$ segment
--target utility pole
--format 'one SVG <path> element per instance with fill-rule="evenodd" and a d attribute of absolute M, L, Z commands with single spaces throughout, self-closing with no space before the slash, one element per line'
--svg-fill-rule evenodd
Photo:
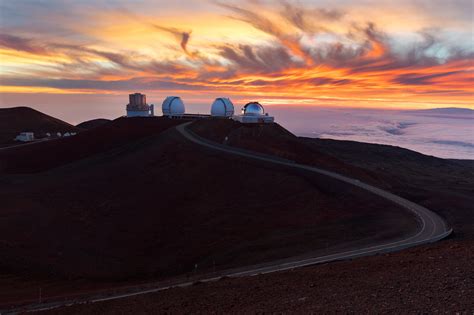
<path fill-rule="evenodd" d="M 42 289 L 43 288 L 39 287 L 39 296 L 38 300 L 41 305 L 42 302 Z"/>

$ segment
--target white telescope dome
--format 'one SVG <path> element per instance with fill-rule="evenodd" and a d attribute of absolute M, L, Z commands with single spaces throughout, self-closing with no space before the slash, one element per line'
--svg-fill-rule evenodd
<path fill-rule="evenodd" d="M 249 116 L 253 116 L 264 115 L 264 109 L 262 105 L 260 103 L 256 102 L 250 102 L 244 106 L 242 110 L 244 115 Z"/>
<path fill-rule="evenodd" d="M 211 107 L 211 116 L 224 117 L 229 117 L 233 116 L 234 112 L 234 108 L 233 104 L 229 98 L 216 98 Z"/>
<path fill-rule="evenodd" d="M 185 112 L 185 106 L 183 102 L 180 97 L 174 96 L 168 96 L 164 101 L 162 105 L 162 111 L 164 116 L 175 116 L 183 115 Z"/>

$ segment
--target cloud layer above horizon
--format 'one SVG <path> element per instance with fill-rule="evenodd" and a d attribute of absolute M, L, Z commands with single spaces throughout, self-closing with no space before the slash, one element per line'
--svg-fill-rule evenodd
<path fill-rule="evenodd" d="M 153 95 L 181 94 L 192 95 L 223 95 L 241 98 L 258 98 L 268 103 L 285 104 L 393 108 L 424 108 L 452 106 L 473 108 L 474 62 L 472 0 L 445 1 L 439 0 L 396 1 L 289 1 L 267 1 L 259 0 L 237 1 L 182 1 L 172 4 L 167 1 L 91 1 L 27 1 L 0 2 L 0 52 L 1 92 L 6 93 L 42 93 L 67 94 L 122 94 L 138 91 Z"/>

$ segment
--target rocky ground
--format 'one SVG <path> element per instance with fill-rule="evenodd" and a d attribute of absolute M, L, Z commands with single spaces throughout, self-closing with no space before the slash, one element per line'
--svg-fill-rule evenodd
<path fill-rule="evenodd" d="M 474 270 L 471 265 L 474 258 L 474 241 L 444 240 L 438 244 L 420 247 L 401 252 L 315 266 L 277 273 L 237 279 L 224 279 L 214 283 L 198 284 L 191 287 L 171 289 L 166 291 L 118 300 L 63 308 L 46 312 L 46 314 L 108 314 L 205 313 L 310 313 L 321 314 L 331 313 L 420 314 L 472 314 L 474 310 Z"/>
<path fill-rule="evenodd" d="M 156 131 L 152 137 L 142 138 L 155 127 L 151 125 L 126 143 L 118 141 L 111 148 L 80 133 L 86 143 L 92 142 L 92 149 L 85 149 L 84 158 L 66 154 L 46 164 L 36 164 L 25 157 L 17 164 L 14 155 L 3 154 L 7 176 L 2 181 L 5 204 L 11 208 L 6 213 L 22 224 L 32 223 L 14 210 L 20 200 L 24 209 L 57 209 L 53 222 L 68 222 L 69 228 L 46 234 L 40 229 L 10 241 L 24 243 L 20 252 L 13 251 L 10 243 L 0 243 L 5 253 L 35 257 L 36 264 L 47 261 L 50 266 L 70 267 L 60 272 L 93 275 L 95 258 L 102 274 L 121 274 L 146 270 L 150 276 L 166 266 L 181 267 L 166 260 L 187 261 L 184 271 L 197 259 L 211 267 L 207 253 L 216 253 L 228 263 L 253 263 L 262 251 L 262 244 L 278 244 L 277 250 L 266 257 L 298 253 L 323 246 L 328 235 L 338 236 L 345 240 L 384 232 L 386 236 L 410 226 L 409 220 L 396 221 L 394 214 L 403 214 L 373 199 L 329 181 L 220 155 L 183 143 L 172 133 L 164 140 Z M 218 142 L 275 155 L 339 172 L 386 189 L 434 210 L 456 230 L 449 240 L 392 254 L 375 256 L 247 278 L 232 279 L 114 301 L 61 309 L 52 313 L 231 313 L 267 312 L 286 313 L 399 313 L 473 312 L 473 293 L 474 213 L 474 164 L 470 161 L 453 161 L 434 158 L 396 147 L 351 142 L 298 138 L 277 125 L 246 126 L 230 121 L 203 120 L 191 126 L 195 132 Z M 139 207 L 123 198 L 127 193 L 124 184 L 146 193 Z M 160 207 L 150 207 L 157 187 L 168 187 L 171 198 L 160 197 Z M 228 190 L 252 198 L 252 203 L 238 203 L 249 199 L 234 199 L 231 204 L 225 203 Z M 79 238 L 66 236 L 66 244 L 52 240 L 56 232 L 68 235 L 65 230 L 83 235 Z M 100 187 L 108 187 L 106 183 L 113 184 L 106 197 L 114 202 L 101 203 Z M 50 244 L 51 252 L 43 257 L 35 241 Z M 87 254 L 79 259 L 90 259 L 87 264 L 75 259 L 76 247 Z M 119 233 L 108 242 L 92 243 L 92 239 L 106 239 L 118 229 Z M 145 221 L 134 215 L 136 209 L 147 209 Z M 191 205 L 200 205 L 199 216 L 189 216 Z M 45 183 L 47 195 L 39 194 L 35 183 Z M 243 246 L 237 246 L 233 252 L 225 252 L 226 244 L 240 244 L 243 239 Z M 130 172 L 122 172 L 137 161 L 142 162 Z M 156 235 L 156 223 L 164 219 L 160 232 Z M 183 200 L 180 190 L 194 193 Z M 166 209 L 176 209 L 171 217 L 164 216 Z M 26 190 L 32 198 L 16 198 Z M 284 209 L 294 209 L 296 204 L 299 214 L 289 213 Z M 295 231 L 282 233 L 281 227 L 291 227 Z M 101 222 L 107 222 L 113 217 L 115 224 L 105 224 L 100 230 Z M 380 216 L 369 209 L 383 210 L 384 218 Z M 3 235 L 13 235 L 6 224 Z M 149 255 L 139 254 L 149 251 L 154 258 L 151 266 Z M 178 229 L 172 228 L 184 218 L 184 224 Z M 265 230 L 266 237 L 252 231 Z M 99 132 L 102 126 L 87 132 Z M 61 145 L 53 148 L 61 153 Z M 167 253 L 177 253 L 166 258 Z"/>
<path fill-rule="evenodd" d="M 319 251 L 350 249 L 410 234 L 417 229 L 416 220 L 397 206 L 363 191 L 316 174 L 312 175 L 210 151 L 187 141 L 172 128 L 179 120 L 141 119 L 121 119 L 68 138 L 0 152 L 0 175 L 0 196 L 2 203 L 0 226 L 1 268 L 8 273 L 23 275 L 23 291 L 16 287 L 14 301 L 11 295 L 0 295 L 0 304 L 17 301 L 36 300 L 38 281 L 34 290 L 30 290 L 31 277 L 45 277 L 43 299 L 49 299 L 83 289 L 76 285 L 78 278 L 94 281 L 91 287 L 101 287 L 95 282 L 127 281 L 131 283 L 142 280 L 154 281 L 179 275 L 238 267 Z M 6 274 L 0 284 L 7 292 L 12 278 Z M 71 279 L 72 292 L 66 285 Z"/>

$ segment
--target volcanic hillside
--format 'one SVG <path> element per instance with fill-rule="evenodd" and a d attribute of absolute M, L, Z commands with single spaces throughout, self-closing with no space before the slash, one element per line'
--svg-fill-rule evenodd
<path fill-rule="evenodd" d="M 408 235 L 416 230 L 417 224 L 412 217 L 393 205 L 366 193 L 327 178 L 225 154 L 190 143 L 172 127 L 185 121 L 158 118 L 122 118 L 67 139 L 56 140 L 0 151 L 0 199 L 0 245 L 2 270 L 20 275 L 0 277 L 0 303 L 15 298 L 35 298 L 38 293 L 27 288 L 46 284 L 36 276 L 48 275 L 48 284 L 53 278 L 60 282 L 48 287 L 49 296 L 74 292 L 70 280 L 61 285 L 61 278 L 124 280 L 151 280 L 269 261 L 295 255 L 326 254 Z M 474 231 L 472 216 L 474 200 L 474 165 L 471 161 L 443 160 L 396 147 L 353 142 L 299 138 L 277 125 L 244 125 L 228 120 L 210 120 L 194 121 L 190 127 L 194 133 L 217 142 L 278 156 L 342 173 L 371 183 L 428 207 L 443 216 L 455 230 L 449 240 L 402 252 L 257 277 L 229 280 L 108 303 L 103 310 L 99 302 L 83 312 L 114 313 L 126 306 L 141 313 L 145 305 L 168 311 L 186 305 L 188 311 L 217 310 L 256 309 L 266 301 L 264 308 L 285 311 L 355 310 L 350 306 L 359 305 L 361 311 L 371 309 L 398 310 L 421 303 L 420 310 L 432 307 L 461 305 L 473 284 L 469 267 Z"/>
<path fill-rule="evenodd" d="M 202 121 L 191 126 L 195 132 L 219 142 L 269 153 L 271 149 L 275 153 L 285 143 L 287 150 L 284 155 L 299 160 L 299 152 L 310 152 L 308 163 L 322 167 L 332 168 L 334 164 L 324 162 L 336 160 L 346 166 L 340 172 L 357 177 L 361 175 L 351 171 L 351 167 L 363 171 L 387 189 L 427 207 L 443 216 L 455 230 L 447 240 L 394 253 L 350 260 L 251 277 L 229 279 L 182 288 L 177 288 L 130 298 L 54 310 L 50 314 L 113 314 L 120 312 L 235 313 L 384 313 L 390 314 L 429 313 L 471 313 L 474 308 L 474 280 L 472 266 L 474 255 L 474 160 L 449 160 L 436 158 L 393 146 L 321 139 L 299 138 L 289 135 L 277 138 L 275 126 L 244 126 L 228 121 L 220 121 L 212 133 L 206 127 L 212 122 Z M 243 137 L 251 133 L 253 137 Z"/>
<path fill-rule="evenodd" d="M 27 146 L 20 146 L 0 151 L 0 173 L 29 173 L 43 171 L 76 161 L 120 147 L 132 143 L 142 141 L 144 138 L 156 135 L 167 129 L 183 122 L 159 117 L 152 117 L 142 118 L 138 117 L 133 119 L 119 118 L 114 121 L 96 128 L 82 132 L 72 137 L 56 139 L 38 144 Z"/>
<path fill-rule="evenodd" d="M 2 151 L 0 155 L 3 175 L 0 184 L 0 197 L 2 201 L 0 228 L 0 245 L 2 270 L 29 275 L 53 275 L 70 278 L 147 279 L 247 265 L 313 252 L 327 253 L 405 236 L 415 232 L 417 224 L 413 217 L 396 206 L 360 190 L 324 177 L 213 151 L 189 142 L 172 127 L 185 121 L 162 118 L 123 118 L 66 139 L 55 140 Z M 293 136 L 274 124 L 275 140 Z M 212 120 L 208 128 L 218 128 L 219 120 Z M 331 163 L 342 164 L 332 157 Z"/>
<path fill-rule="evenodd" d="M 100 118 L 98 119 L 96 119 L 85 121 L 75 126 L 82 129 L 91 129 L 102 126 L 103 125 L 111 121 L 112 120 Z"/>
<path fill-rule="evenodd" d="M 68 132 L 78 132 L 83 130 L 65 122 L 40 112 L 28 107 L 15 107 L 13 108 L 0 108 L 0 146 L 3 146 L 13 144 L 13 138 L 21 132 L 34 132 L 37 138 L 45 137 L 47 133 L 55 133 L 59 132 L 63 133 Z"/>
<path fill-rule="evenodd" d="M 195 133 L 205 138 L 221 143 L 283 157 L 302 163 L 316 166 L 350 176 L 383 188 L 435 211 L 447 220 L 458 235 L 466 234 L 474 238 L 474 222 L 472 218 L 474 211 L 474 163 L 470 160 L 448 160 L 425 155 L 409 150 L 393 146 L 334 140 L 306 138 L 297 137 L 276 124 L 268 125 L 245 125 L 229 120 L 212 121 L 208 120 L 195 122 L 191 127 Z"/>
<path fill-rule="evenodd" d="M 353 177 L 358 177 L 369 183 L 382 185 L 384 183 L 379 182 L 377 173 L 368 171 L 359 167 L 345 163 L 335 157 L 320 150 L 316 150 L 287 130 L 278 124 L 244 124 L 231 120 L 204 120 L 193 123 L 189 128 L 196 134 L 212 141 L 267 154 L 295 161 L 301 164 L 315 165 L 341 173 L 347 174 Z"/>

